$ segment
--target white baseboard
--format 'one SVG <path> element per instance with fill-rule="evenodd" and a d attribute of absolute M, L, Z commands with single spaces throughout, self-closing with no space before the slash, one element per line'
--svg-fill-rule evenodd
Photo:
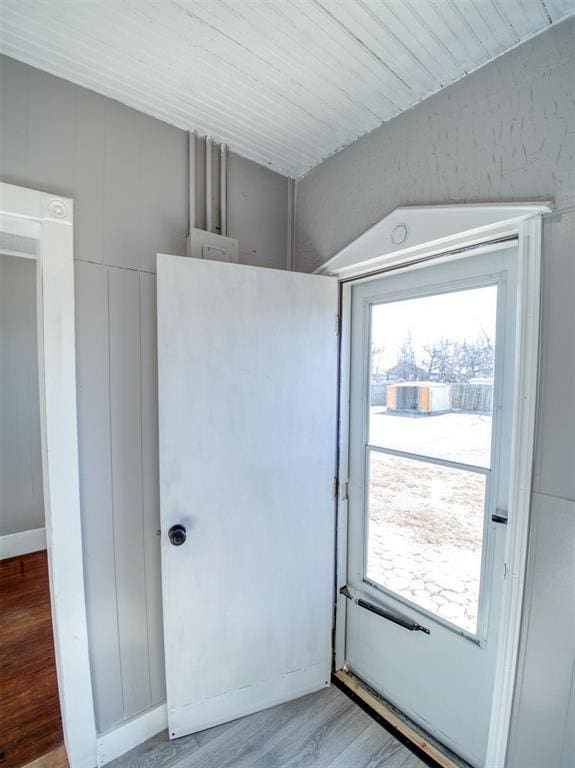
<path fill-rule="evenodd" d="M 0 536 L 0 560 L 27 554 L 46 549 L 46 535 L 45 528 L 40 528 L 22 532 Z"/>
<path fill-rule="evenodd" d="M 98 737 L 97 746 L 97 766 L 103 766 L 118 757 L 139 745 L 148 739 L 167 728 L 167 707 L 165 703 L 140 715 L 110 731 Z"/>

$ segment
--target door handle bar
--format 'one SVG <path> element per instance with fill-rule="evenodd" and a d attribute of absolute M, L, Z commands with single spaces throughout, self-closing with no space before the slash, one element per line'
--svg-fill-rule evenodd
<path fill-rule="evenodd" d="M 432 634 L 429 629 L 394 611 L 384 606 L 381 606 L 361 598 L 357 598 L 353 596 L 346 585 L 340 589 L 340 593 L 345 597 L 361 607 L 410 631 L 421 631 L 428 635 Z"/>

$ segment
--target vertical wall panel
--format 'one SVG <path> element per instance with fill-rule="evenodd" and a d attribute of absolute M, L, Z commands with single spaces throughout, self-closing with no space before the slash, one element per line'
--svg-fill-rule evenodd
<path fill-rule="evenodd" d="M 106 268 L 77 261 L 75 270 L 76 314 L 77 334 L 76 338 L 78 403 L 79 463 L 87 613 L 89 629 L 90 655 L 97 728 L 100 733 L 123 719 L 123 699 L 116 594 L 116 553 L 114 534 L 114 512 L 112 493 L 112 469 L 110 391 L 108 296 L 108 277 Z"/>
<path fill-rule="evenodd" d="M 74 176 L 75 104 L 75 88 L 70 84 L 46 73 L 42 73 L 37 77 L 29 79 L 27 168 L 29 177 L 45 190 L 68 195 L 72 195 Z"/>
<path fill-rule="evenodd" d="M 141 156 L 141 130 L 142 122 L 145 118 L 134 111 L 108 101 L 106 112 L 106 146 L 104 186 L 104 261 L 108 264 L 136 269 L 140 268 L 140 252 L 141 178 L 140 162 Z"/>
<path fill-rule="evenodd" d="M 144 564 L 144 524 L 142 512 L 142 481 L 141 387 L 140 366 L 140 277 L 137 271 L 109 268 L 110 373 L 112 472 L 116 582 L 122 676 L 124 696 L 124 717 L 131 717 L 150 707 L 151 701 L 148 655 L 148 632 L 146 602 L 146 582 Z"/>
<path fill-rule="evenodd" d="M 513 727 L 509 752 L 508 768 L 525 768 L 560 767 L 568 727 L 567 716 L 570 704 L 573 665 L 575 661 L 575 585 L 573 577 L 575 570 L 575 502 L 534 494 L 533 498 L 527 590 L 523 623 L 523 644 Z"/>
<path fill-rule="evenodd" d="M 157 359 L 156 277 L 141 273 L 140 279 L 141 333 L 142 427 L 143 504 L 144 528 L 144 554 L 147 600 L 147 616 L 149 651 L 149 663 L 152 704 L 156 704 L 164 700 L 166 696 L 161 583 L 160 544 L 159 530 L 160 522 L 158 436 L 158 382 Z"/>
<path fill-rule="evenodd" d="M 0 70 L 0 114 L 3 118 L 0 133 L 0 164 L 2 168 L 3 180 L 10 182 L 18 178 L 22 178 L 25 173 L 27 150 L 27 127 L 29 78 L 30 68 L 25 65 L 7 58 L 4 65 Z"/>
<path fill-rule="evenodd" d="M 565 730 L 562 747 L 560 768 L 572 768 L 575 754 L 575 660 L 574 660 L 571 677 L 571 687 L 570 700 L 566 720 Z"/>
<path fill-rule="evenodd" d="M 74 194 L 75 212 L 74 229 L 75 243 L 75 259 L 93 262 L 102 262 L 104 258 L 103 227 L 104 207 L 104 183 L 107 100 L 95 94 L 78 89 L 76 93 L 75 106 L 76 135 L 75 142 L 75 183 Z"/>
<path fill-rule="evenodd" d="M 156 253 L 161 252 L 185 256 L 188 212 L 187 168 L 187 137 L 185 133 L 177 129 L 169 127 L 149 118 L 143 118 L 142 126 L 141 179 L 141 204 L 140 219 L 141 241 L 140 268 L 149 272 L 156 272 Z"/>
<path fill-rule="evenodd" d="M 36 259 L 5 255 L 0 252 L 0 510 L 0 536 L 12 534 L 44 527 L 44 517 L 39 398 L 36 293 Z"/>

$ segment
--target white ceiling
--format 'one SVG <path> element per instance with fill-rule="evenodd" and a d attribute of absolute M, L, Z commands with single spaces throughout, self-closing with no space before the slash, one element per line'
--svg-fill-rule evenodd
<path fill-rule="evenodd" d="M 295 178 L 362 135 L 565 16 L 575 13 L 575 0 L 49 0 L 0 0 L 0 51 L 185 129 L 194 129 L 226 143 L 237 153 Z"/>

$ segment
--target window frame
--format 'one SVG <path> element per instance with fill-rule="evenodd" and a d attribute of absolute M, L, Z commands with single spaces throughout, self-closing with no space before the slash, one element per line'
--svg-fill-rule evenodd
<path fill-rule="evenodd" d="M 493 575 L 493 564 L 494 546 L 491 516 L 497 509 L 497 497 L 494 493 L 498 483 L 500 471 L 498 458 L 501 447 L 501 414 L 496 405 L 502 398 L 502 377 L 504 345 L 497 340 L 504 337 L 506 302 L 505 292 L 506 274 L 497 272 L 475 277 L 442 280 L 425 288 L 412 288 L 387 292 L 383 301 L 381 292 L 363 298 L 363 320 L 365 336 L 364 383 L 364 401 L 367 406 L 363 415 L 363 432 L 365 443 L 364 463 L 363 540 L 362 581 L 367 587 L 404 605 L 479 646 L 483 646 L 487 639 L 490 591 L 484 587 L 490 585 Z M 496 342 L 494 373 L 493 411 L 492 417 L 489 466 L 484 466 L 372 445 L 370 441 L 370 404 L 371 336 L 373 306 L 399 301 L 441 295 L 490 286 L 497 287 L 496 311 Z M 408 599 L 391 589 L 370 579 L 367 574 L 369 539 L 369 457 L 372 450 L 405 459 L 449 467 L 458 470 L 482 474 L 485 479 L 481 564 L 476 629 L 474 633 Z"/>

